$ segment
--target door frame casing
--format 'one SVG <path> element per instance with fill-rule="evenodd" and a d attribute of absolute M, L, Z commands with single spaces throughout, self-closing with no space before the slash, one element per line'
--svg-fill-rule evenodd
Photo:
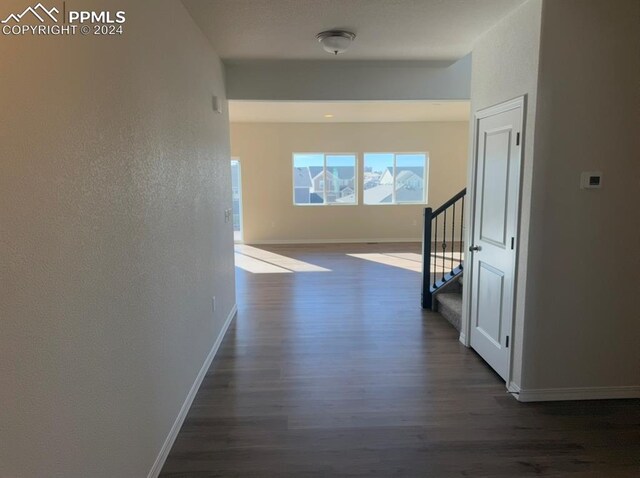
<path fill-rule="evenodd" d="M 472 135 L 472 147 L 469 177 L 469 184 L 467 184 L 467 194 L 470 206 L 465 221 L 467 225 L 464 243 L 468 246 L 473 243 L 476 211 L 476 196 L 477 164 L 476 157 L 478 152 L 479 138 L 479 123 L 482 119 L 519 108 L 521 109 L 520 132 L 520 140 L 518 154 L 518 175 L 516 201 L 516 238 L 514 246 L 514 258 L 512 262 L 513 286 L 513 295 L 511 307 L 510 332 L 510 343 L 507 358 L 507 374 L 505 382 L 507 390 L 512 379 L 513 348 L 516 343 L 514 339 L 516 306 L 516 298 L 519 294 L 517 276 L 520 245 L 520 234 L 521 204 L 523 173 L 523 156 L 525 141 L 527 94 L 506 101 L 474 112 Z M 473 275 L 473 261 L 465 257 L 465 285 L 463 289 L 463 313 L 461 327 L 460 340 L 466 347 L 470 347 L 472 298 L 472 290 L 471 279 Z M 465 255 L 469 254 L 467 249 Z"/>

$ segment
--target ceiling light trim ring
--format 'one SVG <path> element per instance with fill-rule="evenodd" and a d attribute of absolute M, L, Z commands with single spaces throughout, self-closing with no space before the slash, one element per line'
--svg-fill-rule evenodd
<path fill-rule="evenodd" d="M 344 30 L 327 30 L 316 35 L 317 40 L 321 43 L 324 50 L 335 55 L 343 53 L 350 45 L 356 37 L 356 34 L 352 32 Z"/>

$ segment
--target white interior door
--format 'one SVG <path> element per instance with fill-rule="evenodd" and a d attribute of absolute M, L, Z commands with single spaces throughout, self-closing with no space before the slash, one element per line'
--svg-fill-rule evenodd
<path fill-rule="evenodd" d="M 516 238 L 519 208 L 519 202 L 521 130 L 524 106 L 523 100 L 519 99 L 481 111 L 476 117 L 476 132 L 474 204 L 472 241 L 470 247 L 472 265 L 471 274 L 471 303 L 470 344 L 503 379 L 507 379 L 509 364 L 509 344 L 511 332 L 515 283 Z"/>

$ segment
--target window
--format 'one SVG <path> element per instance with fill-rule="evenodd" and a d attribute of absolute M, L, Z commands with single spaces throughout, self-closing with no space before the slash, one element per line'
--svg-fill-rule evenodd
<path fill-rule="evenodd" d="M 293 184 L 294 188 L 293 197 L 294 205 L 357 205 L 356 168 L 356 156 L 351 154 L 299 153 L 294 153 L 293 158 Z"/>
<path fill-rule="evenodd" d="M 386 204 L 405 204 L 426 203 L 427 195 L 427 180 L 428 158 L 426 153 L 364 153 L 364 174 L 363 183 L 364 203 L 369 205 Z"/>

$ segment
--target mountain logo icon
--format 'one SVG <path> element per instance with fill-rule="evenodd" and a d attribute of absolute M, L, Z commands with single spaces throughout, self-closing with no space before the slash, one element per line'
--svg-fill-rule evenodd
<path fill-rule="evenodd" d="M 43 3 L 39 3 L 33 7 L 27 7 L 22 13 L 18 14 L 11 14 L 5 19 L 0 22 L 3 24 L 9 23 L 10 21 L 14 21 L 16 23 L 20 23 L 24 16 L 30 13 L 38 19 L 41 23 L 45 23 L 45 18 L 48 17 L 52 20 L 57 23 L 58 21 L 54 15 L 59 13 L 58 9 L 54 7 L 50 9 L 48 9 L 41 4 Z"/>

